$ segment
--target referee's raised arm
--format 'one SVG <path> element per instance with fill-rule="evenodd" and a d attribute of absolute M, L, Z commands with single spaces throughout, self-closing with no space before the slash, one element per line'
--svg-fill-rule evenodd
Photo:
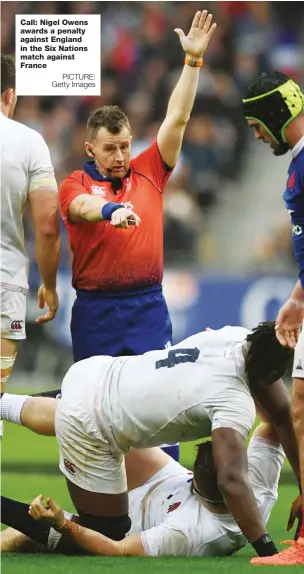
<path fill-rule="evenodd" d="M 166 117 L 159 130 L 157 137 L 157 143 L 163 161 L 167 165 L 173 167 L 176 163 L 181 149 L 184 132 L 190 117 L 196 95 L 199 77 L 199 71 L 203 64 L 203 56 L 208 46 L 208 44 L 216 28 L 216 24 L 212 24 L 212 15 L 205 10 L 203 12 L 197 11 L 194 17 L 191 28 L 187 37 L 181 29 L 174 29 L 178 35 L 183 49 L 185 53 L 185 64 L 181 75 L 169 101 Z"/>

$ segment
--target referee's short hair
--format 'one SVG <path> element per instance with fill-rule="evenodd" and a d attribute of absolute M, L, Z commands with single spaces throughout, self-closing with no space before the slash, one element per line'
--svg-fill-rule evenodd
<path fill-rule="evenodd" d="M 1 53 L 1 95 L 8 89 L 15 89 L 15 61 L 13 55 L 6 55 Z"/>
<path fill-rule="evenodd" d="M 131 132 L 130 124 L 127 116 L 119 106 L 115 105 L 106 105 L 96 109 L 91 115 L 88 120 L 87 124 L 88 134 L 90 140 L 94 140 L 97 136 L 99 131 L 102 127 L 106 128 L 109 132 L 115 135 L 119 134 L 122 129 L 126 126 Z"/>

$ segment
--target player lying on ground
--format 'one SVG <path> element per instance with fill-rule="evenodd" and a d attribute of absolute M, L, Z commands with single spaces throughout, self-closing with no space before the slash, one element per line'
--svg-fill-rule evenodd
<path fill-rule="evenodd" d="M 130 517 L 132 521 L 132 526 L 128 536 L 124 540 L 116 542 L 98 533 L 78 525 L 79 517 L 62 511 L 54 502 L 48 499 L 48 509 L 43 506 L 42 495 L 38 496 L 30 505 L 30 514 L 38 523 L 33 521 L 32 529 L 26 531 L 39 540 L 40 544 L 36 543 L 27 536 L 11 528 L 6 529 L 1 536 L 1 550 L 15 552 L 53 551 L 67 553 L 80 553 L 111 556 L 123 555 L 136 556 L 140 555 L 157 556 L 221 556 L 230 555 L 245 545 L 247 541 L 226 506 L 217 485 L 217 478 L 212 455 L 212 442 L 207 442 L 199 445 L 194 466 L 194 481 L 191 473 L 158 448 L 139 450 L 131 450 L 126 457 L 126 465 L 129 494 Z M 284 457 L 284 451 L 278 443 L 275 432 L 269 423 L 261 423 L 256 429 L 248 449 L 248 460 L 249 478 L 263 520 L 266 525 L 278 495 L 278 484 Z M 15 528 L 23 528 L 20 519 L 16 513 Z M 24 503 L 19 503 L 22 515 Z M 45 547 L 40 543 L 45 540 Z"/>
<path fill-rule="evenodd" d="M 245 441 L 255 421 L 255 399 L 275 427 L 279 439 L 298 478 L 299 475 L 297 447 L 291 420 L 289 399 L 283 383 L 279 378 L 284 374 L 293 355 L 293 350 L 281 346 L 275 336 L 274 323 L 262 323 L 251 333 L 242 327 L 226 327 L 217 331 L 202 332 L 187 339 L 169 351 L 152 351 L 141 356 L 115 358 L 104 356 L 93 357 L 73 365 L 65 376 L 62 387 L 62 399 L 57 403 L 45 398 L 31 398 L 25 401 L 22 411 L 22 423 L 35 430 L 44 426 L 49 435 L 52 429 L 55 403 L 57 404 L 55 422 L 56 434 L 60 451 L 60 469 L 66 477 L 70 496 L 84 526 L 117 540 L 124 538 L 131 525 L 128 513 L 128 497 L 124 455 L 131 448 L 144 448 L 205 438 L 212 434 L 214 459 L 218 475 L 218 483 L 226 503 L 244 535 L 253 545 L 259 555 L 271 555 L 277 550 L 268 536 L 248 479 L 248 468 Z M 25 398 L 4 395 L 1 400 L 4 419 L 17 421 Z M 41 416 L 46 418 L 41 426 Z"/>

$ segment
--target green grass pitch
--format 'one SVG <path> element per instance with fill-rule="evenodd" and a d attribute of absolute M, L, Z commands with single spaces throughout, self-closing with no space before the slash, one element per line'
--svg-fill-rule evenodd
<path fill-rule="evenodd" d="M 143 567 L 146 574 L 198 574 L 204 572 L 208 574 L 235 574 L 236 569 L 243 574 L 256 571 L 257 567 L 250 566 L 249 559 L 255 552 L 249 546 L 234 557 L 221 559 L 179 558 L 165 558 L 159 559 L 135 558 L 68 557 L 53 555 L 26 555 L 8 554 L 2 556 L 2 574 L 61 574 L 81 574 L 84 570 L 90 574 L 142 574 Z M 67 510 L 72 509 L 64 482 L 57 468 L 57 447 L 55 439 L 47 437 L 39 437 L 25 429 L 6 423 L 2 445 L 2 494 L 28 503 L 38 494 L 50 495 Z M 270 532 L 277 544 L 290 536 L 285 530 L 291 502 L 297 494 L 297 487 L 291 484 L 282 484 L 280 488 L 279 500 L 272 515 L 269 527 Z M 190 465 L 194 453 L 193 444 L 182 445 L 181 454 L 182 463 Z M 295 569 L 301 573 L 301 567 L 260 567 L 261 573 L 285 571 Z"/>

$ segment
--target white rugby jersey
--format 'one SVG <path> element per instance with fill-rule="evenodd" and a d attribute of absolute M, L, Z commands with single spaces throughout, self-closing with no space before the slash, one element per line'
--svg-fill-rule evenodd
<path fill-rule="evenodd" d="M 230 555 L 245 545 L 247 541 L 231 514 L 216 514 L 209 511 L 202 505 L 200 496 L 195 493 L 191 494 L 191 482 L 192 474 L 176 462 L 171 462 L 144 485 L 134 490 L 129 493 L 129 512 L 132 522 L 132 526 L 128 535 L 140 532 L 146 554 L 152 556 L 221 556 Z M 263 520 L 266 525 L 272 509 L 277 499 L 279 478 L 284 460 L 284 452 L 281 447 L 259 438 L 252 438 L 248 450 L 248 463 L 249 477 L 253 490 Z M 151 488 L 152 493 L 147 495 Z"/>
<path fill-rule="evenodd" d="M 48 148 L 42 136 L 37 132 L 22 124 L 8 118 L 1 113 L 0 139 L 1 147 L 1 283 L 3 289 L 7 289 L 11 286 L 28 289 L 28 258 L 24 243 L 23 215 L 27 199 L 29 193 L 40 188 L 58 191 L 54 175 L 54 169 L 52 165 Z"/>
<path fill-rule="evenodd" d="M 140 356 L 115 358 L 96 356 L 77 363 L 70 368 L 63 382 L 62 389 L 63 397 L 67 387 L 76 392 L 77 382 L 83 381 L 87 390 L 87 400 L 96 417 L 96 423 L 105 437 L 118 452 L 125 452 L 131 447 L 140 448 L 196 440 L 210 435 L 212 430 L 221 427 L 233 428 L 246 437 L 254 424 L 255 416 L 255 406 L 247 385 L 242 347 L 249 331 L 241 327 L 226 327 L 217 331 L 200 332 L 168 350 L 152 351 Z"/>

